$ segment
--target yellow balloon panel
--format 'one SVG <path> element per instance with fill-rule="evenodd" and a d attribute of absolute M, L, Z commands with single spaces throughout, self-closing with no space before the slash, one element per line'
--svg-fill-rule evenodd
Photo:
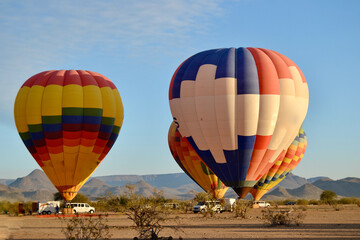
<path fill-rule="evenodd" d="M 124 116 L 121 98 L 115 86 L 108 78 L 94 72 L 78 70 L 46 71 L 33 76 L 25 82 L 19 91 L 15 101 L 14 112 L 16 125 L 21 138 L 29 151 L 50 179 L 67 201 L 71 200 L 96 168 L 112 147 L 119 133 Z"/>
<path fill-rule="evenodd" d="M 276 162 L 270 169 L 258 182 L 251 191 L 251 193 L 256 201 L 260 199 L 270 190 L 273 188 L 285 178 L 299 163 L 303 157 L 306 149 L 307 143 L 307 138 L 304 130 L 300 128 L 300 130 L 290 146 L 284 154 L 279 155 Z"/>
<path fill-rule="evenodd" d="M 173 122 L 170 127 L 168 137 L 169 147 L 173 156 L 175 160 L 178 164 L 188 176 L 194 180 L 199 186 L 207 192 L 211 193 L 214 198 L 218 199 L 222 198 L 228 189 L 218 178 L 205 164 L 200 158 L 185 138 L 181 136 L 179 132 L 175 123 Z"/>

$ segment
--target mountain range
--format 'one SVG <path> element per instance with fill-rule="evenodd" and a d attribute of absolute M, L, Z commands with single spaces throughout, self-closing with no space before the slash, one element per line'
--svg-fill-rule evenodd
<path fill-rule="evenodd" d="M 196 192 L 202 191 L 200 187 L 195 183 L 184 173 L 175 173 L 171 174 L 132 175 L 117 175 L 94 177 L 90 178 L 79 192 L 94 200 L 111 192 L 116 195 L 126 192 L 126 184 L 133 184 L 135 188 L 135 193 L 146 196 L 150 196 L 154 193 L 154 189 L 161 190 L 166 198 L 179 199 L 191 199 Z M 289 174 L 277 187 L 265 195 L 263 199 L 271 200 L 292 199 L 319 199 L 323 190 L 330 190 L 336 192 L 338 196 L 347 197 L 356 197 L 360 198 L 360 178 L 350 177 L 338 180 L 333 180 L 326 177 L 319 177 L 307 179 L 297 176 L 293 174 Z M 36 169 L 26 176 L 15 179 L 0 179 L 0 200 L 17 201 L 46 201 L 53 200 L 53 195 L 57 190 L 46 176 L 42 170 Z M 226 197 L 238 197 L 230 187 L 225 196 Z M 251 198 L 249 194 L 246 198 Z"/>

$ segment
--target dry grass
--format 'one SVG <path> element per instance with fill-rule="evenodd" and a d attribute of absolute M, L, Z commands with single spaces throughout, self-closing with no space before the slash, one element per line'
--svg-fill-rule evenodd
<path fill-rule="evenodd" d="M 166 236 L 171 236 L 175 239 L 181 237 L 184 239 L 250 239 L 295 239 L 360 239 L 360 208 L 354 204 L 352 205 L 343 205 L 341 211 L 336 211 L 330 206 L 321 205 L 317 206 L 307 206 L 306 215 L 301 226 L 290 226 L 266 227 L 262 218 L 262 209 L 248 209 L 246 219 L 239 218 L 235 218 L 235 213 L 228 212 L 219 214 L 212 218 L 203 218 L 201 214 L 185 213 L 170 214 L 171 219 L 165 223 L 159 237 Z M 61 221 L 55 218 L 31 216 L 17 217 L 12 217 L 4 215 L 0 215 L 0 238 L 6 234 L 7 238 L 18 239 L 64 239 L 64 235 L 61 230 Z M 125 214 L 110 214 L 107 219 L 110 229 L 111 239 L 132 239 L 139 233 L 133 228 L 134 224 Z M 282 206 L 277 209 L 289 209 L 288 207 Z M 181 231 L 175 231 L 174 227 L 178 227 Z M 300 208 L 298 212 L 304 212 Z"/>

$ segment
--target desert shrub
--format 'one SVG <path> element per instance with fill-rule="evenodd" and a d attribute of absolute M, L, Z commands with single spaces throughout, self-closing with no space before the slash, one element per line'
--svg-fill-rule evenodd
<path fill-rule="evenodd" d="M 282 201 L 280 201 L 280 205 L 284 205 L 288 202 L 296 202 L 296 200 L 292 199 L 286 199 Z"/>
<path fill-rule="evenodd" d="M 240 218 L 245 219 L 248 217 L 247 214 L 252 205 L 251 201 L 247 201 L 238 199 L 236 202 L 234 210 L 235 216 L 236 218 Z"/>
<path fill-rule="evenodd" d="M 62 222 L 62 231 L 64 234 L 66 239 L 77 240 L 83 239 L 86 240 L 109 239 L 111 237 L 110 230 L 109 226 L 107 224 L 107 216 L 99 215 L 97 217 L 93 216 L 85 217 L 80 217 L 77 213 L 77 215 L 68 220 L 63 217 L 59 217 Z M 64 223 L 67 226 L 63 226 Z"/>
<path fill-rule="evenodd" d="M 129 200 L 126 205 L 125 213 L 128 217 L 128 218 L 134 222 L 136 230 L 138 231 L 138 235 L 140 239 L 158 239 L 159 234 L 163 228 L 162 223 L 168 219 L 168 215 L 167 210 L 162 207 L 165 198 L 162 196 L 162 192 L 154 192 L 154 196 L 147 198 L 134 193 L 134 185 L 127 185 L 127 190 L 125 196 Z"/>
<path fill-rule="evenodd" d="M 338 204 L 356 204 L 360 203 L 360 200 L 357 198 L 350 197 L 346 198 L 342 198 L 337 201 Z"/>
<path fill-rule="evenodd" d="M 162 203 L 162 207 L 172 213 L 175 213 L 184 212 L 184 210 L 186 214 L 186 207 L 184 207 L 184 204 L 182 202 L 178 201 L 170 200 L 166 200 L 166 202 L 164 203 Z M 183 209 L 185 208 L 185 210 Z"/>
<path fill-rule="evenodd" d="M 110 212 L 123 212 L 127 205 L 130 200 L 127 195 L 114 195 L 110 192 L 104 196 L 97 198 L 97 201 L 93 203 L 94 207 L 99 211 Z"/>
<path fill-rule="evenodd" d="M 331 204 L 331 206 L 335 211 L 339 211 L 344 209 L 344 207 L 343 206 L 338 204 L 335 202 Z"/>
<path fill-rule="evenodd" d="M 1 201 L 0 204 L 0 213 L 7 214 L 17 214 L 18 212 L 18 206 L 17 208 L 18 203 L 11 203 L 8 201 Z"/>
<path fill-rule="evenodd" d="M 318 200 L 310 200 L 309 203 L 309 205 L 319 205 L 320 204 Z"/>
<path fill-rule="evenodd" d="M 198 193 L 194 193 L 194 201 L 197 202 L 203 202 L 215 200 L 211 194 L 206 192 L 196 192 Z"/>
<path fill-rule="evenodd" d="M 342 198 L 338 200 L 337 203 L 340 204 L 352 204 L 353 202 L 351 198 Z"/>
<path fill-rule="evenodd" d="M 320 200 L 326 204 L 329 204 L 330 205 L 335 203 L 335 198 L 336 200 L 337 194 L 335 192 L 328 190 L 326 190 L 322 192 L 320 196 Z"/>
<path fill-rule="evenodd" d="M 180 201 L 179 204 L 179 210 L 184 213 L 186 213 L 190 211 L 191 212 L 192 212 L 193 204 L 194 206 L 194 201 L 190 200 L 185 200 L 187 201 Z"/>
<path fill-rule="evenodd" d="M 206 211 L 202 211 L 201 213 L 203 217 L 214 217 L 216 215 L 216 211 L 212 210 L 212 208 L 207 209 Z"/>
<path fill-rule="evenodd" d="M 307 205 L 299 205 L 301 206 L 297 207 L 297 210 L 305 211 L 309 210 L 308 209 Z"/>
<path fill-rule="evenodd" d="M 202 209 L 201 213 L 203 216 L 204 217 L 214 217 L 216 214 L 221 212 L 221 208 L 223 208 L 223 205 L 217 201 L 213 200 L 210 200 L 205 203 L 206 207 L 204 211 Z"/>
<path fill-rule="evenodd" d="M 309 201 L 305 199 L 298 199 L 296 202 L 297 205 L 308 205 L 309 203 Z"/>
<path fill-rule="evenodd" d="M 298 226 L 303 223 L 303 219 L 304 219 L 306 215 L 304 212 L 292 211 L 293 212 L 285 211 L 274 211 L 267 209 L 269 210 L 263 210 L 262 213 L 262 218 L 265 222 L 271 226 L 275 226 L 282 225 L 289 226 L 294 225 Z"/>
<path fill-rule="evenodd" d="M 96 198 L 96 201 L 92 202 L 92 204 L 91 206 L 95 207 L 96 210 L 100 212 L 107 212 L 111 211 L 116 212 L 116 209 L 111 209 L 113 208 L 109 207 L 109 200 L 115 196 L 111 193 L 109 193 L 105 195 L 100 197 Z"/>
<path fill-rule="evenodd" d="M 19 214 L 19 202 L 14 202 L 12 203 L 8 201 L 0 201 L 0 214 L 17 215 Z M 24 212 L 23 213 L 27 214 L 31 212 L 32 208 L 32 202 L 24 202 L 22 203 Z"/>

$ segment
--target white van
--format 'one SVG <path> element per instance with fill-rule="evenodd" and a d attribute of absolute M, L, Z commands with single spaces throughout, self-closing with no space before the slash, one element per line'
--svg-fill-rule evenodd
<path fill-rule="evenodd" d="M 90 206 L 88 203 L 70 203 L 71 207 L 72 208 L 74 213 L 91 213 L 91 214 L 95 212 L 95 208 Z"/>
<path fill-rule="evenodd" d="M 270 204 L 265 201 L 254 201 L 253 204 L 253 208 L 260 207 L 270 207 Z"/>

